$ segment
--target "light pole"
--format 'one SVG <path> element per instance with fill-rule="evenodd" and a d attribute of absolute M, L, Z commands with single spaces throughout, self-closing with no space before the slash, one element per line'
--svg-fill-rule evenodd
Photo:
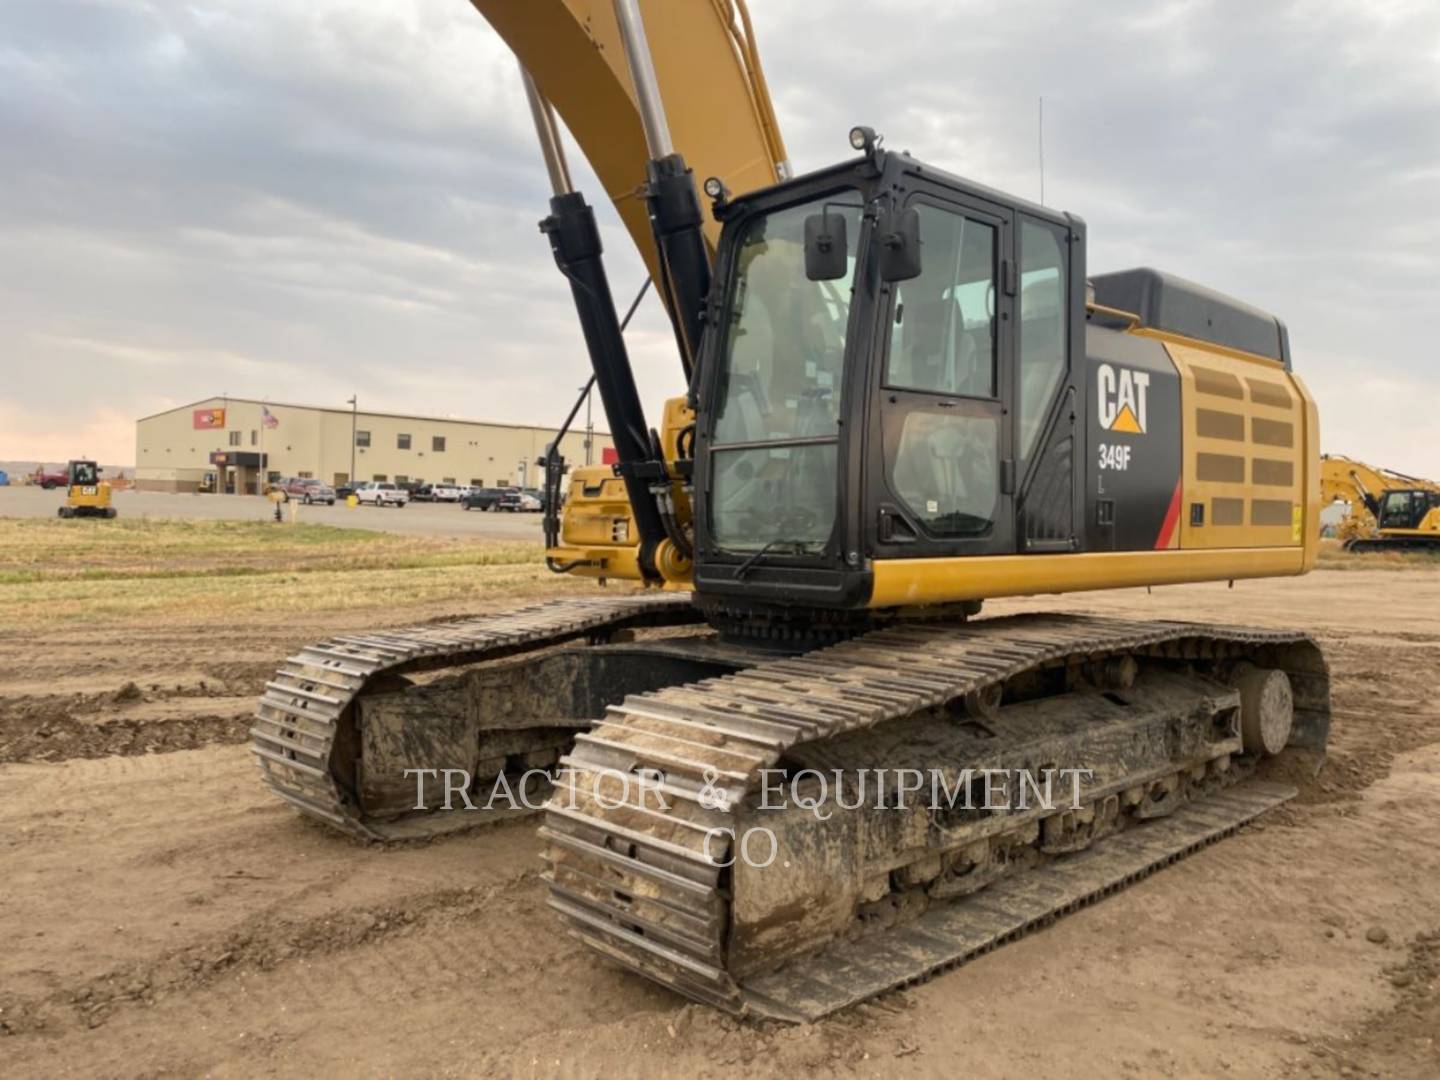
<path fill-rule="evenodd" d="M 356 483 L 355 465 L 356 445 L 356 425 L 358 417 L 358 396 L 353 394 L 347 403 L 352 404 L 352 431 L 350 449 L 350 465 L 349 482 L 353 489 Z"/>

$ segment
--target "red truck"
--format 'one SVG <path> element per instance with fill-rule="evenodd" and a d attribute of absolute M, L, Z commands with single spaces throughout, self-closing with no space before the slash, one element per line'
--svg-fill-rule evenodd
<path fill-rule="evenodd" d="M 68 475 L 64 468 L 54 472 L 47 472 L 42 464 L 30 477 L 31 483 L 39 486 L 46 490 L 50 490 L 59 487 L 68 487 Z"/>

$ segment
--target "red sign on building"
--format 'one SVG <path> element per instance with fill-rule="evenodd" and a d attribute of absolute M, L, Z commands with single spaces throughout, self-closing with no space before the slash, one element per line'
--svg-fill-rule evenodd
<path fill-rule="evenodd" d="M 221 429 L 225 428 L 225 418 L 226 410 L 222 408 L 209 408 L 193 410 L 193 430 Z"/>
<path fill-rule="evenodd" d="M 618 464 L 618 451 L 613 447 L 602 447 L 602 464 L 607 465 L 613 465 Z"/>

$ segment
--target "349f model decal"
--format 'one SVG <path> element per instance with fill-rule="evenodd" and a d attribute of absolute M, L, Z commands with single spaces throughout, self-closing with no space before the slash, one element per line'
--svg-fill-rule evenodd
<path fill-rule="evenodd" d="M 1091 550 L 1147 550 L 1179 543 L 1179 528 L 1166 525 L 1180 483 L 1183 428 L 1180 405 L 1181 391 L 1179 373 L 1162 343 L 1136 335 L 1095 334 L 1087 340 L 1087 452 L 1086 500 L 1097 508 L 1089 517 L 1087 536 Z"/>

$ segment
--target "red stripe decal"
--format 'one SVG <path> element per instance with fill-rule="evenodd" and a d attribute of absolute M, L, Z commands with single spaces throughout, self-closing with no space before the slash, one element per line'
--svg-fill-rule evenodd
<path fill-rule="evenodd" d="M 1158 550 L 1169 548 L 1176 529 L 1180 511 L 1182 493 L 1180 480 L 1177 480 L 1173 495 L 1154 547 Z"/>

